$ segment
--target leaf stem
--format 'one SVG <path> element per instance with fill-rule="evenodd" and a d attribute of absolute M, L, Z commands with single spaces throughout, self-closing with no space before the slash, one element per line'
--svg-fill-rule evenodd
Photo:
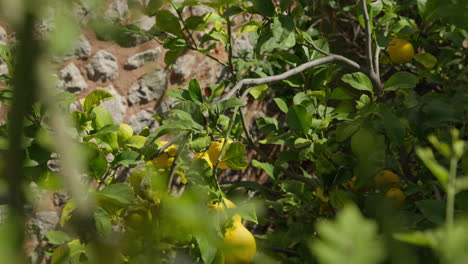
<path fill-rule="evenodd" d="M 448 234 L 450 234 L 453 229 L 454 209 L 455 200 L 456 188 L 456 177 L 457 165 L 458 161 L 456 157 L 454 156 L 453 155 L 450 161 L 450 167 L 448 184 L 447 189 L 446 213 L 446 222 Z"/>

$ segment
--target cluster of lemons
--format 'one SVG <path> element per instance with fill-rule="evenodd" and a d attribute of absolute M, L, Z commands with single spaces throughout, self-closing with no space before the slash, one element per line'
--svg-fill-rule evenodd
<path fill-rule="evenodd" d="M 216 163 L 221 152 L 221 150 L 225 140 L 224 138 L 220 139 L 217 139 L 212 141 L 207 151 L 205 152 L 201 152 L 194 155 L 194 160 L 199 159 L 204 159 L 209 166 L 212 170 Z M 222 169 L 226 169 L 229 168 L 225 161 L 221 160 L 219 164 L 218 168 Z M 232 140 L 228 139 L 227 142 L 227 148 L 232 142 Z"/>
<path fill-rule="evenodd" d="M 403 205 L 404 201 L 405 201 L 406 197 L 404 193 L 398 186 L 400 185 L 401 181 L 399 176 L 390 170 L 386 169 L 380 172 L 374 176 L 373 180 L 377 187 L 381 189 L 386 190 L 385 196 L 396 201 L 397 205 L 399 206 Z"/>
<path fill-rule="evenodd" d="M 256 253 L 256 242 L 254 237 L 251 233 L 242 223 L 242 217 L 238 214 L 233 214 L 231 223 L 225 230 L 223 243 L 224 243 L 222 252 L 219 256 L 217 263 L 224 264 L 244 264 L 251 263 Z M 211 203 L 207 205 L 212 211 L 220 213 L 224 212 L 225 208 L 231 209 L 237 206 L 227 198 L 223 198 L 223 202 Z"/>

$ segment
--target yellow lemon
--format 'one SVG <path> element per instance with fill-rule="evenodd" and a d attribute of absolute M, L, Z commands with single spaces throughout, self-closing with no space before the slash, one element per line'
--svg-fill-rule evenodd
<path fill-rule="evenodd" d="M 322 187 L 317 187 L 316 191 L 315 192 L 316 196 L 323 202 L 327 203 L 329 201 L 329 197 L 328 196 L 324 194 L 324 191 Z"/>
<path fill-rule="evenodd" d="M 172 145 L 167 148 L 157 157 L 153 159 L 153 164 L 158 168 L 163 169 L 170 168 L 174 160 L 174 156 L 176 155 L 177 151 L 177 150 L 176 146 Z M 167 141 L 160 141 L 156 143 L 159 147 L 161 147 L 168 143 Z"/>
<path fill-rule="evenodd" d="M 232 217 L 233 221 L 232 225 L 233 226 L 226 230 L 224 237 L 224 256 L 225 264 L 246 264 L 251 262 L 255 256 L 256 252 L 256 244 L 255 239 L 249 230 L 244 227 L 241 222 L 242 219 L 240 215 L 237 214 Z"/>
<path fill-rule="evenodd" d="M 213 210 L 216 211 L 223 211 L 225 208 L 225 204 L 227 208 L 235 208 L 236 206 L 233 202 L 226 198 L 223 198 L 224 203 L 221 202 L 213 203 L 208 204 L 208 207 Z"/>
<path fill-rule="evenodd" d="M 398 175 L 388 169 L 380 171 L 377 175 L 375 175 L 373 179 L 374 181 L 377 185 L 389 185 L 396 184 L 400 182 L 400 179 Z"/>
<path fill-rule="evenodd" d="M 224 139 L 222 139 L 218 140 L 212 141 L 208 150 L 209 157 L 213 165 L 215 165 L 220 154 L 224 141 Z M 229 168 L 225 162 L 223 161 L 221 161 L 219 165 L 220 170 L 221 169 L 225 169 Z M 226 148 L 227 147 L 232 143 L 232 140 L 229 140 L 228 139 Z"/>
<path fill-rule="evenodd" d="M 397 188 L 392 188 L 388 190 L 385 195 L 387 197 L 393 199 L 397 202 L 397 205 L 401 206 L 403 203 L 405 199 L 405 195 L 403 191 L 401 189 Z"/>
<path fill-rule="evenodd" d="M 408 62 L 412 60 L 414 56 L 414 50 L 413 45 L 409 42 L 403 39 L 396 38 L 392 40 L 391 40 L 388 46 L 387 47 L 387 51 L 392 62 L 396 64 L 400 64 Z"/>
<path fill-rule="evenodd" d="M 206 152 L 200 152 L 195 154 L 193 159 L 194 161 L 198 159 L 202 159 L 206 161 L 210 168 L 213 169 L 213 164 L 210 159 L 209 154 Z"/>

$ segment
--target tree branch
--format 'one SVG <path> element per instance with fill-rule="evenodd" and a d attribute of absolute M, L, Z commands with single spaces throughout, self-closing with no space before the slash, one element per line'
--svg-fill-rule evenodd
<path fill-rule="evenodd" d="M 375 74 L 374 65 L 373 60 L 372 62 L 373 57 L 372 52 L 372 42 L 371 27 L 369 15 L 367 9 L 367 1 L 365 0 L 361 0 L 361 2 L 362 10 L 365 22 L 366 43 L 367 54 L 366 56 L 370 70 L 370 72 Z"/>
<path fill-rule="evenodd" d="M 357 63 L 343 56 L 334 54 L 329 55 L 300 65 L 299 66 L 287 71 L 280 74 L 261 78 L 249 78 L 243 79 L 236 84 L 226 95 L 219 99 L 214 102 L 215 103 L 219 101 L 228 99 L 232 97 L 245 85 L 258 85 L 270 83 L 284 80 L 294 75 L 309 69 L 313 67 L 332 62 L 342 62 L 356 69 L 368 74 L 374 85 L 376 85 L 377 89 L 381 90 L 381 86 L 380 81 L 376 78 L 375 73 L 369 73 L 368 70 Z M 248 90 L 241 96 L 244 97 L 248 91 Z"/>

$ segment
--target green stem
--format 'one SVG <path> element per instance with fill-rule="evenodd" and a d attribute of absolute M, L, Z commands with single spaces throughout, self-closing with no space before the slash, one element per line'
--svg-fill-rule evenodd
<path fill-rule="evenodd" d="M 175 170 L 177 163 L 179 157 L 181 152 L 182 152 L 185 145 L 191 135 L 191 133 L 189 133 L 183 140 L 181 144 L 178 149 L 173 162 L 169 173 L 168 188 L 168 192 L 172 191 L 171 190 L 171 187 L 174 176 Z"/>
<path fill-rule="evenodd" d="M 449 178 L 447 189 L 446 215 L 446 220 L 447 230 L 449 234 L 450 234 L 453 229 L 454 209 L 455 198 L 456 190 L 456 178 L 457 162 L 458 162 L 457 158 L 453 156 L 450 161 L 450 165 Z"/>
<path fill-rule="evenodd" d="M 227 45 L 226 50 L 227 48 L 228 58 L 228 62 L 229 70 L 231 73 L 231 80 L 233 83 L 233 84 L 237 82 L 237 78 L 234 69 L 234 65 L 232 59 L 233 55 L 232 36 L 231 22 L 229 18 L 230 17 L 226 17 L 227 23 L 228 38 Z"/>

